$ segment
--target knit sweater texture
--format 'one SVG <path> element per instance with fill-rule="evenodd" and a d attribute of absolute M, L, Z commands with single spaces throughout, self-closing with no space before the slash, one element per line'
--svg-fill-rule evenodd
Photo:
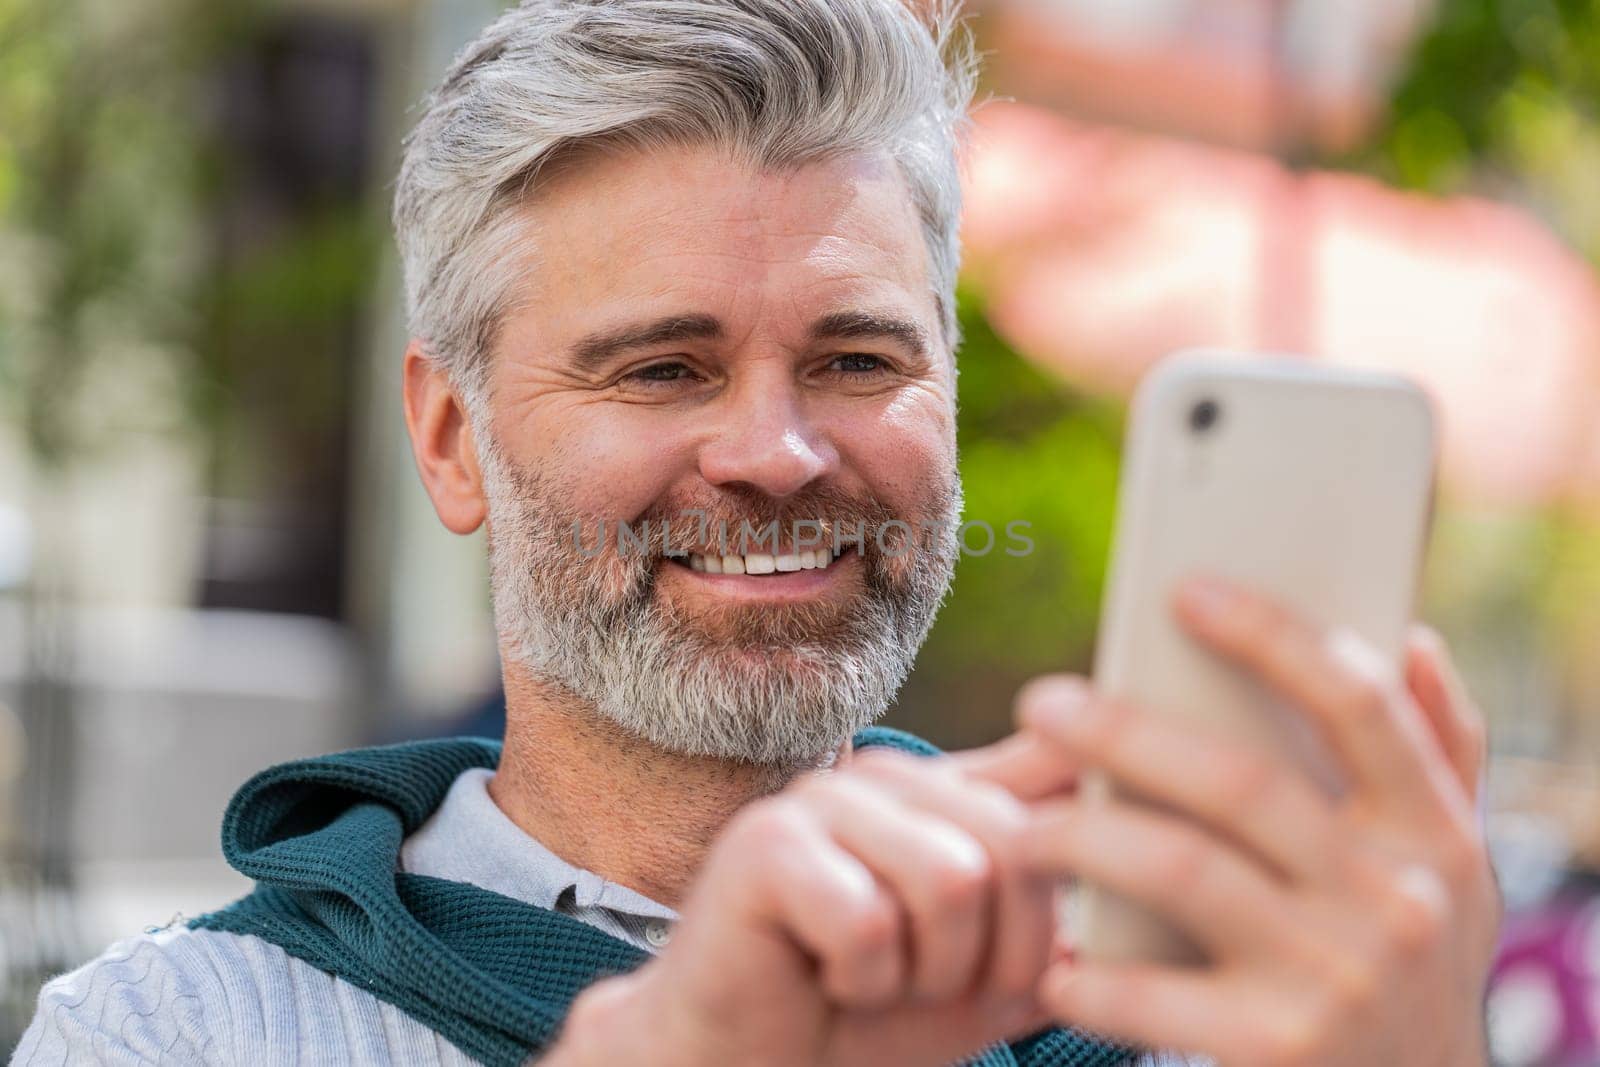
<path fill-rule="evenodd" d="M 331 978 L 343 999 L 370 993 L 392 1033 L 391 1010 L 418 1021 L 435 1037 L 438 1063 L 463 1054 L 488 1065 L 518 1065 L 550 1046 L 573 999 L 593 981 L 636 968 L 649 953 L 577 919 L 462 882 L 407 872 L 398 863 L 402 842 L 427 821 L 459 775 L 471 769 L 498 764 L 500 745 L 482 740 L 452 739 L 364 749 L 281 765 L 258 774 L 237 793 L 224 818 L 223 850 L 230 863 L 258 883 L 254 892 L 229 907 L 191 922 L 188 937 L 210 953 L 287 954 L 290 965 L 310 964 L 313 979 Z M 1060 1028 L 1007 1045 L 996 1044 L 969 1062 L 989 1067 L 1108 1067 L 1131 1061 L 1130 1053 Z M 855 738 L 857 747 L 889 746 L 922 754 L 937 752 L 923 741 L 897 731 L 871 727 Z M 120 974 L 101 992 L 164 970 L 168 960 L 159 953 L 134 980 Z M 170 1011 L 182 1017 L 196 999 L 175 988 Z M 201 1051 L 198 1020 L 182 1047 Z M 194 946 L 173 942 L 163 953 L 202 951 Z M 36 1053 L 56 1046 L 30 1031 Z M 98 973 L 80 975 L 94 991 Z M 330 1047 L 330 1062 L 349 1062 Z M 129 1019 L 148 1014 L 134 1004 Z M 152 946 L 133 948 L 132 960 Z"/>
<path fill-rule="evenodd" d="M 231 865 L 257 881 L 256 891 L 225 910 L 197 919 L 193 926 L 260 937 L 410 1013 L 489 1067 L 512 1067 L 553 1043 L 572 1000 L 589 984 L 642 965 L 648 954 L 574 919 L 469 885 L 395 871 L 402 841 L 426 821 L 462 770 L 498 764 L 500 746 L 492 741 L 453 739 L 365 749 L 283 765 L 258 774 L 237 793 L 224 818 L 223 850 Z M 996 1046 L 972 1062 L 988 1067 L 1111 1067 L 1128 1059 L 1127 1053 L 1066 1030 L 1053 1029 L 1012 1046 Z M 855 737 L 856 747 L 888 746 L 928 756 L 937 750 L 906 733 L 874 727 Z"/>

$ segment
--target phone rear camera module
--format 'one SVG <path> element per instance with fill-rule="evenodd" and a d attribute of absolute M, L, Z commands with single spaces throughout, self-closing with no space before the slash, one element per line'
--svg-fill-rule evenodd
<path fill-rule="evenodd" d="M 1219 422 L 1221 417 L 1221 407 L 1214 399 L 1206 398 L 1195 403 L 1189 413 L 1189 423 L 1192 431 L 1199 436 L 1210 432 Z"/>

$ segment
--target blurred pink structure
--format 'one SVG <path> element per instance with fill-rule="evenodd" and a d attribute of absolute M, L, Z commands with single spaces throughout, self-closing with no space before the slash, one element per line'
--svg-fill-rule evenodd
<path fill-rule="evenodd" d="M 1022 105 L 995 103 L 979 110 L 969 165 L 965 232 L 971 277 L 987 297 L 994 326 L 1024 353 L 1087 388 L 1125 395 L 1152 361 L 1177 348 L 1211 345 L 1296 352 L 1349 365 L 1386 368 L 1411 375 L 1431 390 L 1442 413 L 1445 479 L 1462 496 L 1509 503 L 1534 502 L 1600 490 L 1600 286 L 1590 268 L 1529 215 L 1474 198 L 1442 201 L 1393 191 L 1365 178 L 1330 173 L 1296 174 L 1263 155 L 1081 124 Z"/>
<path fill-rule="evenodd" d="M 992 74 L 1001 93 L 1095 119 L 1171 131 L 1238 146 L 1283 150 L 1309 144 L 1332 151 L 1352 146 L 1383 109 L 1391 76 L 1436 4 L 1436 0 L 987 0 L 984 5 L 985 44 L 999 59 Z"/>

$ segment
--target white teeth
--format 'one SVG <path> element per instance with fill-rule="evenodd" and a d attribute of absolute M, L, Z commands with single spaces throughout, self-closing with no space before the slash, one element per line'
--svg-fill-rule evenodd
<path fill-rule="evenodd" d="M 694 571 L 713 574 L 756 575 L 767 575 L 775 573 L 789 573 L 805 570 L 827 568 L 835 559 L 829 550 L 824 547 L 777 555 L 754 553 L 743 555 L 704 555 L 692 553 L 687 555 L 687 566 Z"/>

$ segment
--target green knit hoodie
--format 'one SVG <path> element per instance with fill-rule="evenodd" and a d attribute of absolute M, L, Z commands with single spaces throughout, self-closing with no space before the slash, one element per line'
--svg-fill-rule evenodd
<path fill-rule="evenodd" d="M 230 865 L 257 882 L 253 892 L 226 908 L 191 921 L 191 927 L 255 935 L 405 1011 L 490 1067 L 514 1067 L 553 1043 L 570 1004 L 588 984 L 639 966 L 648 954 L 575 919 L 464 883 L 407 873 L 397 869 L 401 845 L 439 806 L 456 777 L 468 768 L 497 766 L 499 743 L 463 738 L 408 743 L 357 750 L 283 764 L 256 775 L 232 798 L 224 819 L 221 846 Z M 1051 1029 L 1010 1045 L 995 1045 L 970 1062 L 983 1067 L 1111 1067 L 1133 1060 L 1130 1053 L 1064 1029 Z M 938 750 L 911 735 L 875 726 L 856 735 L 856 747 L 890 746 L 926 756 Z"/>

